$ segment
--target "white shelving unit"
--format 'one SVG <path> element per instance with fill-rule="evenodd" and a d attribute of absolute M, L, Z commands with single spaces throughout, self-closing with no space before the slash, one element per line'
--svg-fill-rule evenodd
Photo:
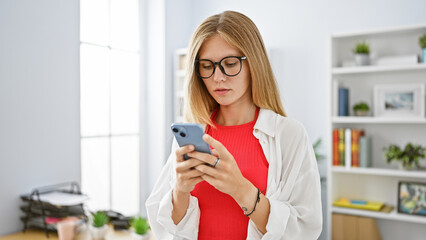
<path fill-rule="evenodd" d="M 353 104 L 362 101 L 368 102 L 370 109 L 374 107 L 374 86 L 378 84 L 413 83 L 421 83 L 426 84 L 426 64 L 409 64 L 385 66 L 369 65 L 371 66 L 341 67 L 343 63 L 353 59 L 352 50 L 357 42 L 366 41 L 370 46 L 371 51 L 376 53 L 376 57 L 421 54 L 421 50 L 418 44 L 418 38 L 426 32 L 426 24 L 411 26 L 364 31 L 351 33 L 333 34 L 330 40 L 329 98 L 330 102 L 329 129 L 330 134 L 327 139 L 330 147 L 328 155 L 333 157 L 332 130 L 336 128 L 353 128 L 364 129 L 367 136 L 372 137 L 372 168 L 349 168 L 334 166 L 332 157 L 328 160 L 328 197 L 327 202 L 328 236 L 331 240 L 332 226 L 331 217 L 332 213 L 336 213 L 376 218 L 383 239 L 401 239 L 401 232 L 404 232 L 404 239 L 423 239 L 426 234 L 426 217 L 397 213 L 398 181 L 426 182 L 426 171 L 410 171 L 398 170 L 396 165 L 387 165 L 382 148 L 394 143 L 403 146 L 409 142 L 426 145 L 426 117 L 418 118 L 387 118 L 373 116 L 363 117 L 355 117 L 352 110 Z M 346 208 L 334 207 L 332 202 L 341 197 L 379 201 L 391 205 L 395 208 L 392 212 L 386 213 Z M 335 84 L 349 88 L 349 99 L 350 117 L 337 117 Z"/>
<path fill-rule="evenodd" d="M 185 74 L 186 74 L 184 65 L 186 60 L 187 49 L 186 48 L 183 48 L 175 50 L 174 55 L 174 79 L 173 77 L 174 83 L 173 97 L 174 107 L 174 122 L 183 122 L 184 118 L 183 117 L 183 106 L 184 90 L 184 86 Z"/>

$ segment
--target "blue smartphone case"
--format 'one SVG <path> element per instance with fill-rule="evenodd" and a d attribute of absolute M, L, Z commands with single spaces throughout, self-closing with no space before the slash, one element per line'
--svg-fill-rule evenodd
<path fill-rule="evenodd" d="M 196 123 L 173 123 L 171 126 L 172 133 L 173 133 L 180 147 L 190 145 L 194 145 L 196 151 L 205 153 L 212 154 L 210 147 L 202 138 L 204 134 L 203 128 L 200 124 Z M 189 159 L 185 153 L 185 159 Z"/>

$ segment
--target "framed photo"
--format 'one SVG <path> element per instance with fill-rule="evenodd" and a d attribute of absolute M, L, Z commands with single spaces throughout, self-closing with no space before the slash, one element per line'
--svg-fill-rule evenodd
<path fill-rule="evenodd" d="M 401 213 L 413 215 L 417 215 L 426 216 L 426 183 L 407 182 L 401 181 L 399 182 L 398 197 L 398 212 Z"/>
<path fill-rule="evenodd" d="M 374 88 L 374 116 L 379 117 L 387 117 L 410 118 L 425 118 L 425 84 L 387 84 L 385 85 L 376 85 Z"/>

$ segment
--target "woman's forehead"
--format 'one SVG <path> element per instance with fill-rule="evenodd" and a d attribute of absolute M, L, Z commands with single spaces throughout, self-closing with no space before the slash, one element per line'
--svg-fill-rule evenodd
<path fill-rule="evenodd" d="M 240 50 L 230 44 L 218 34 L 216 34 L 206 40 L 202 45 L 199 52 L 199 58 L 202 59 L 209 59 L 214 61 L 218 61 L 225 57 L 230 56 L 239 56 L 242 54 Z"/>

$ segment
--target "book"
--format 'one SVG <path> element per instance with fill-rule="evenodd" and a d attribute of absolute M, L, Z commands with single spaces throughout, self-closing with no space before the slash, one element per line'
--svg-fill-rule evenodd
<path fill-rule="evenodd" d="M 355 199 L 341 198 L 332 203 L 334 204 L 332 205 L 339 207 L 343 207 L 359 209 L 374 211 L 379 211 L 383 208 L 384 204 L 383 202 L 378 202 Z"/>
<path fill-rule="evenodd" d="M 339 86 L 338 93 L 338 116 L 349 116 L 349 92 L 348 88 L 340 87 Z"/>
<path fill-rule="evenodd" d="M 333 166 L 339 166 L 339 134 L 338 129 L 334 129 L 333 132 Z"/>
<path fill-rule="evenodd" d="M 350 128 L 346 128 L 345 131 L 345 142 L 344 140 L 345 148 L 345 168 L 350 169 L 352 165 L 352 160 L 351 156 L 352 150 L 352 144 L 351 146 L 352 136 L 351 138 L 352 131 Z"/>
<path fill-rule="evenodd" d="M 359 139 L 359 166 L 364 168 L 371 167 L 371 156 L 372 142 L 370 137 L 365 136 L 361 136 Z"/>
<path fill-rule="evenodd" d="M 413 54 L 411 55 L 407 55 L 393 56 L 389 56 L 378 58 L 376 64 L 379 65 L 386 65 L 384 66 L 393 65 L 413 65 L 418 64 L 418 58 L 417 54 Z"/>
<path fill-rule="evenodd" d="M 352 167 L 359 167 L 359 138 L 365 134 L 364 130 L 356 129 L 352 129 Z"/>
<path fill-rule="evenodd" d="M 339 128 L 338 130 L 339 138 L 338 151 L 339 149 L 339 164 L 340 166 L 344 166 L 345 164 L 345 133 L 343 128 Z"/>

